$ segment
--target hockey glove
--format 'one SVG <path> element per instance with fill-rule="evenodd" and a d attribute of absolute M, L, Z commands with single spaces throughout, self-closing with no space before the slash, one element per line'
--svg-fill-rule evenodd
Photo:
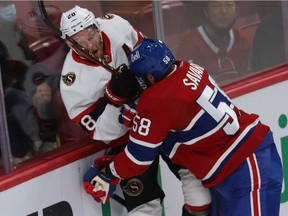
<path fill-rule="evenodd" d="M 113 105 L 118 107 L 122 105 L 130 100 L 134 98 L 138 95 L 140 91 L 140 87 L 138 82 L 134 75 L 128 68 L 125 64 L 121 64 L 118 69 L 121 73 L 121 74 L 117 76 L 113 75 L 111 79 L 107 84 L 105 90 L 105 98 L 107 99 L 108 103 L 113 104 Z"/>
<path fill-rule="evenodd" d="M 113 161 L 113 156 L 102 156 L 96 159 L 95 160 L 94 164 L 90 166 L 90 167 L 86 172 L 84 175 L 83 180 L 83 185 L 86 192 L 87 193 L 91 195 L 97 202 L 100 202 L 98 194 L 95 194 L 94 189 L 95 189 L 93 184 L 92 183 L 93 178 L 97 176 L 100 172 L 101 168 L 102 169 L 111 162 Z"/>
<path fill-rule="evenodd" d="M 120 110 L 119 120 L 119 124 L 120 123 L 124 125 L 129 128 L 131 128 L 133 125 L 133 120 L 137 113 L 136 110 L 136 104 L 133 102 L 129 102 L 131 103 L 125 104 L 123 105 Z"/>
<path fill-rule="evenodd" d="M 119 184 L 120 181 L 121 180 L 113 176 L 103 172 L 99 172 L 97 176 L 92 179 L 91 184 L 92 184 L 94 188 L 93 191 L 93 195 L 94 199 L 98 202 L 106 203 L 109 199 L 111 197 L 112 197 L 116 189 L 116 185 Z"/>

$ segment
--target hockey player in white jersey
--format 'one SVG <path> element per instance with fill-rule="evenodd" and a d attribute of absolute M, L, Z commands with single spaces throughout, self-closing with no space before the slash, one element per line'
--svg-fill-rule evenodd
<path fill-rule="evenodd" d="M 114 68 L 122 68 L 122 75 L 118 77 L 112 76 L 105 68 L 86 59 L 79 55 L 76 50 L 71 49 L 66 57 L 62 71 L 62 79 L 60 85 L 61 96 L 66 108 L 68 114 L 71 119 L 78 124 L 95 140 L 103 141 L 109 145 L 109 142 L 122 138 L 127 134 L 128 129 L 123 125 L 118 122 L 119 110 L 119 106 L 126 101 L 137 94 L 138 89 L 138 84 L 135 78 L 123 64 L 127 64 L 127 56 L 123 47 L 127 47 L 131 50 L 143 37 L 141 33 L 130 25 L 127 21 L 116 15 L 112 14 L 108 14 L 100 18 L 96 18 L 92 12 L 76 5 L 75 7 L 62 14 L 60 26 L 63 40 L 68 36 L 75 40 L 77 43 L 88 50 L 94 55 L 101 58 L 108 64 Z M 162 215 L 161 202 L 164 198 L 164 194 L 157 182 L 158 161 L 154 167 L 142 176 L 130 179 L 130 181 L 122 181 L 121 186 L 124 195 L 129 216 L 144 216 L 153 215 L 158 216 Z M 90 180 L 85 175 L 84 180 L 84 185 L 86 192 L 91 194 Z M 133 184 L 137 186 L 136 190 L 129 187 Z M 123 83 L 125 87 L 120 87 L 119 83 Z"/>

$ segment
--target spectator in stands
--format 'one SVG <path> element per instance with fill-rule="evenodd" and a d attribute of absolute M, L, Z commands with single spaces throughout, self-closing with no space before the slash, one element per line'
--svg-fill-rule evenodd
<path fill-rule="evenodd" d="M 249 71 L 250 41 L 248 36 L 238 29 L 232 27 L 235 23 L 238 13 L 238 9 L 236 1 L 208 1 L 203 3 L 203 11 L 206 19 L 201 25 L 184 35 L 180 43 L 176 52 L 177 58 L 187 60 L 201 65 L 207 69 L 215 80 L 221 85 L 225 80 L 237 77 L 248 72 Z"/>
<path fill-rule="evenodd" d="M 33 141 L 35 142 L 40 139 L 37 139 L 38 129 L 33 111 L 27 100 L 27 97 L 23 88 L 23 81 L 28 68 L 26 64 L 20 61 L 12 60 L 5 44 L 0 41 L 0 61 L 2 82 L 4 93 L 5 106 L 7 123 L 12 156 L 13 156 L 13 162 L 18 163 L 30 158 L 31 154 L 31 148 Z"/>
<path fill-rule="evenodd" d="M 20 31 L 20 39 L 17 45 L 22 49 L 27 60 L 31 60 L 32 64 L 29 68 L 24 83 L 24 88 L 28 95 L 29 102 L 33 105 L 40 130 L 39 135 L 42 141 L 41 146 L 35 146 L 35 150 L 40 153 L 48 151 L 57 147 L 56 137 L 57 135 L 57 127 L 56 122 L 54 100 L 53 100 L 55 92 L 59 89 L 59 85 L 62 66 L 66 55 L 65 44 L 56 34 L 47 27 L 42 18 L 38 6 L 20 14 L 17 19 L 17 26 Z M 50 20 L 55 26 L 59 25 L 61 16 L 61 10 L 53 5 L 46 5 L 46 10 Z"/>
<path fill-rule="evenodd" d="M 16 42 L 14 41 L 17 41 L 17 34 L 15 34 L 15 24 L 16 18 L 19 14 L 16 5 L 17 5 L 19 1 L 12 1 L 9 0 L 5 1 L 0 1 L 0 30 L 1 28 L 0 40 L 4 43 L 7 48 L 9 48 L 9 55 L 14 59 L 18 59 L 22 61 L 24 60 L 23 58 L 23 54 L 20 52 Z M 25 3 L 24 0 L 23 3 Z"/>
<path fill-rule="evenodd" d="M 2 71 L 3 85 L 5 96 L 5 101 L 6 115 L 9 134 L 10 145 L 14 163 L 18 163 L 30 158 L 33 144 L 37 145 L 38 142 L 40 142 L 39 133 L 39 129 L 38 124 L 36 120 L 33 108 L 29 102 L 25 91 L 23 87 L 24 78 L 28 68 L 26 64 L 20 61 L 14 60 L 8 60 L 5 65 Z"/>
<path fill-rule="evenodd" d="M 15 21 L 16 17 L 16 11 L 15 4 L 11 1 L 1 1 L 0 4 L 0 20 L 6 22 L 11 22 Z"/>
<path fill-rule="evenodd" d="M 282 8 L 280 7 L 279 9 L 268 15 L 262 18 L 261 22 L 257 27 L 255 35 L 252 46 L 252 67 L 253 71 L 257 71 L 270 68 L 271 67 L 285 62 L 285 51 L 284 34 L 283 25 Z"/>

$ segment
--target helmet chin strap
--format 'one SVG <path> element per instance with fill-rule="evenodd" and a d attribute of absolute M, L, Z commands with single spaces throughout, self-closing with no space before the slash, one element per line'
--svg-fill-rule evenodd
<path fill-rule="evenodd" d="M 98 29 L 99 33 L 101 46 L 104 52 L 104 47 L 103 38 L 101 32 L 101 31 L 102 30 Z"/>

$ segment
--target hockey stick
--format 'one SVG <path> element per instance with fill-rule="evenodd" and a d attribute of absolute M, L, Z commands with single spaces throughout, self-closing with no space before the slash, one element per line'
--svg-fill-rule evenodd
<path fill-rule="evenodd" d="M 125 199 L 124 199 L 115 193 L 115 194 L 112 195 L 114 196 L 110 197 L 122 205 L 126 207 L 126 203 Z"/>
<path fill-rule="evenodd" d="M 117 76 L 118 75 L 120 75 L 120 72 L 114 68 L 107 64 L 100 58 L 94 55 L 88 50 L 83 47 L 79 44 L 73 39 L 67 35 L 65 35 L 65 40 L 67 44 L 79 54 L 83 57 L 94 63 L 101 65 L 104 68 L 113 74 Z M 61 37 L 62 33 L 60 30 L 61 29 L 56 28 L 49 19 L 49 18 L 47 14 L 43 0 L 38 0 L 38 4 L 42 18 L 46 25 L 53 31 L 57 34 L 57 36 Z"/>

